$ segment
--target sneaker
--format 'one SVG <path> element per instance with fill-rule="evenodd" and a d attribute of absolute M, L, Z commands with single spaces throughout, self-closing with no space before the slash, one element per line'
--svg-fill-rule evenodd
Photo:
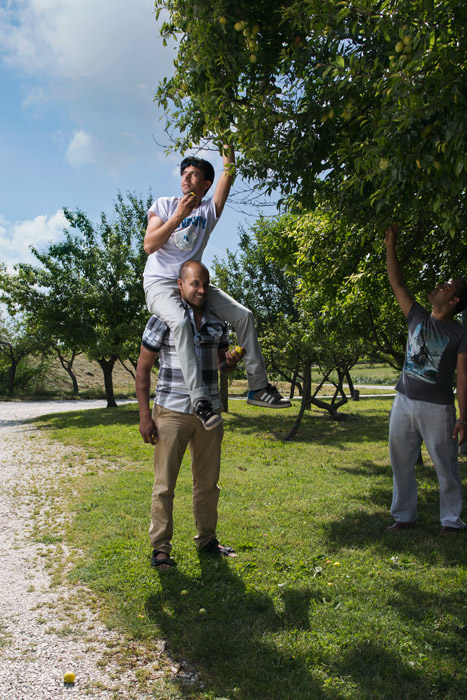
<path fill-rule="evenodd" d="M 223 422 L 222 416 L 214 411 L 210 402 L 206 400 L 199 400 L 196 404 L 194 410 L 194 414 L 199 418 L 206 430 L 211 430 L 215 428 Z"/>
<path fill-rule="evenodd" d="M 287 408 L 292 406 L 291 401 L 281 396 L 276 387 L 269 383 L 265 388 L 255 391 L 248 391 L 247 403 L 258 406 L 273 408 Z"/>

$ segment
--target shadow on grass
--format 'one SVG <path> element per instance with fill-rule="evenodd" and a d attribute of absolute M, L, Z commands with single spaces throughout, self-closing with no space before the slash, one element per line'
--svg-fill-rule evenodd
<path fill-rule="evenodd" d="M 282 597 L 283 609 L 280 613 L 275 609 L 273 600 L 267 595 L 249 588 L 226 561 L 202 558 L 200 577 L 190 577 L 177 570 L 160 574 L 161 590 L 153 593 L 147 598 L 146 607 L 149 618 L 158 625 L 169 645 L 172 654 L 185 660 L 200 672 L 206 696 L 233 698 L 245 700 L 342 700 L 349 697 L 394 700 L 395 684 L 400 697 L 420 698 L 433 697 L 431 683 L 405 659 L 403 651 L 394 653 L 388 650 L 388 640 L 370 640 L 356 628 L 354 639 L 339 653 L 330 653 L 326 636 L 320 641 L 320 630 L 315 628 L 310 613 L 314 606 L 322 604 L 322 596 L 311 582 L 306 588 L 284 590 Z M 440 673 L 437 683 L 449 687 L 456 687 L 456 679 L 446 672 Z M 314 639 L 314 644 L 295 645 L 299 635 Z M 193 697 L 181 677 L 178 681 L 180 693 Z M 209 600 L 209 608 L 205 614 L 199 612 L 204 600 Z M 186 596 L 179 595 L 183 589 L 189 591 Z M 410 614 L 410 603 L 404 613 Z"/>
<path fill-rule="evenodd" d="M 80 429 L 101 426 L 111 426 L 120 425 L 137 426 L 139 421 L 137 404 L 126 404 L 115 408 L 102 408 L 73 411 L 64 413 L 48 414 L 32 419 L 27 422 L 33 422 L 38 425 L 41 429 L 48 430 L 58 430 L 72 428 Z"/>
<path fill-rule="evenodd" d="M 385 528 L 395 522 L 390 514 L 392 495 L 392 486 L 374 483 L 368 493 L 359 494 L 362 507 L 327 525 L 328 537 L 335 545 L 347 547 L 366 547 L 373 542 L 382 541 L 393 547 L 396 543 L 400 544 L 419 541 L 423 548 L 428 547 L 429 551 L 433 551 L 433 542 L 438 542 L 434 549 L 438 551 L 440 543 L 446 543 L 446 538 L 438 538 L 441 526 L 439 518 L 439 485 L 435 469 L 429 460 L 425 459 L 425 463 L 416 467 L 418 502 L 418 522 L 416 527 L 406 532 L 387 533 Z M 392 474 L 390 464 L 384 465 L 365 460 L 355 467 L 340 466 L 339 471 L 358 476 L 388 476 Z M 365 511 L 367 503 L 380 508 L 380 513 L 369 513 Z"/>
<path fill-rule="evenodd" d="M 347 514 L 342 518 L 331 522 L 323 528 L 327 538 L 336 548 L 360 548 L 365 550 L 370 546 L 374 554 L 387 561 L 393 556 L 408 556 L 419 566 L 430 566 L 434 564 L 444 566 L 467 565 L 467 552 L 465 547 L 466 535 L 447 537 L 439 537 L 440 527 L 437 494 L 430 494 L 429 498 L 425 499 L 422 509 L 426 513 L 426 517 L 419 519 L 416 527 L 400 532 L 387 532 L 385 528 L 393 522 L 393 518 L 377 513 L 368 513 L 363 508 Z M 383 495 L 385 490 L 381 490 L 378 494 Z M 391 501 L 386 499 L 388 507 Z"/>
<path fill-rule="evenodd" d="M 388 430 L 387 413 L 382 410 L 363 414 L 346 414 L 346 420 L 336 422 L 323 413 L 306 413 L 302 420 L 298 433 L 291 443 L 313 444 L 342 447 L 347 443 L 370 442 L 379 442 L 387 439 Z M 247 415 L 243 413 L 233 411 L 229 413 L 226 422 L 226 430 L 231 429 L 246 435 L 261 433 L 281 441 L 286 438 L 295 421 L 295 413 L 250 408 Z"/>
<path fill-rule="evenodd" d="M 344 448 L 347 443 L 370 442 L 379 442 L 387 439 L 387 413 L 381 408 L 358 414 L 346 414 L 346 421 L 334 422 L 325 414 L 316 412 L 308 413 L 304 416 L 298 434 L 291 443 L 313 444 Z M 136 404 L 126 404 L 112 409 L 102 408 L 72 411 L 66 413 L 50 414 L 33 419 L 36 425 L 45 430 L 57 430 L 73 428 L 80 429 L 102 426 L 138 426 L 138 408 Z M 254 407 L 245 406 L 239 411 L 225 414 L 225 429 L 234 431 L 247 436 L 262 434 L 280 441 L 285 439 L 295 420 L 296 412 L 264 410 Z"/>
<path fill-rule="evenodd" d="M 160 575 L 162 590 L 149 596 L 147 603 L 147 614 L 157 623 L 168 642 L 172 653 L 185 659 L 201 672 L 205 689 L 216 696 L 261 700 L 302 700 L 306 698 L 321 700 L 329 697 L 310 675 L 305 664 L 274 644 L 274 634 L 282 632 L 285 626 L 309 628 L 308 609 L 312 592 L 302 592 L 289 599 L 283 617 L 277 613 L 270 596 L 253 590 L 247 590 L 243 581 L 230 567 L 226 560 L 218 560 L 200 556 L 201 578 L 190 578 L 177 569 Z M 209 608 L 206 614 L 199 614 L 204 599 L 209 599 Z M 182 598 L 179 592 L 185 588 L 190 594 Z M 343 698 L 342 694 L 336 694 L 336 700 Z"/>
<path fill-rule="evenodd" d="M 344 472 L 354 476 L 366 476 L 371 475 L 384 477 L 391 473 L 391 468 L 389 464 L 382 464 L 373 462 L 369 460 L 362 460 L 357 466 L 346 466 L 338 465 L 339 472 Z"/>

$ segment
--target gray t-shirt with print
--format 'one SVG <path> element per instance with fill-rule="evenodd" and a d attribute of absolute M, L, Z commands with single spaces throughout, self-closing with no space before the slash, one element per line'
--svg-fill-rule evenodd
<path fill-rule="evenodd" d="M 404 365 L 402 373 L 396 385 L 396 390 L 411 399 L 439 404 L 452 404 L 454 400 L 453 389 L 453 378 L 457 363 L 457 354 L 467 352 L 467 330 L 456 321 L 445 322 L 434 319 L 431 314 L 415 301 L 408 315 L 408 335 Z"/>

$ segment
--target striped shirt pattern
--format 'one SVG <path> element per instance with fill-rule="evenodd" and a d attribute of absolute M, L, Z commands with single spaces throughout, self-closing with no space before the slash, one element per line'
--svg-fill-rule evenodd
<path fill-rule="evenodd" d="M 185 413 L 193 413 L 189 395 L 183 378 L 173 340 L 173 335 L 168 326 L 160 319 L 153 315 L 148 321 L 142 337 L 142 345 L 152 352 L 157 352 L 159 356 L 159 373 L 156 388 L 155 403 L 170 410 Z M 212 405 L 215 410 L 221 408 L 218 385 L 217 352 L 219 348 L 228 347 L 229 339 L 227 325 L 215 315 L 213 309 L 206 304 L 200 329 L 196 328 L 191 307 L 183 303 L 193 327 L 195 348 L 198 359 L 201 363 L 202 379 L 208 389 Z"/>

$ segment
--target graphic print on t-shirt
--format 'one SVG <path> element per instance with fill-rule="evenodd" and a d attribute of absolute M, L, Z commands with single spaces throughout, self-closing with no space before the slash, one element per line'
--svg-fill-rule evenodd
<path fill-rule="evenodd" d="M 181 230 L 176 231 L 173 238 L 176 246 L 181 250 L 192 250 L 196 240 L 200 231 L 206 228 L 207 219 L 201 216 L 196 216 L 194 217 L 188 217 L 184 219 L 181 225 Z"/>
<path fill-rule="evenodd" d="M 420 380 L 430 383 L 435 383 L 438 375 L 440 361 L 443 353 L 449 342 L 449 338 L 432 332 L 426 328 L 420 323 L 409 338 L 404 369 L 407 374 Z"/>

